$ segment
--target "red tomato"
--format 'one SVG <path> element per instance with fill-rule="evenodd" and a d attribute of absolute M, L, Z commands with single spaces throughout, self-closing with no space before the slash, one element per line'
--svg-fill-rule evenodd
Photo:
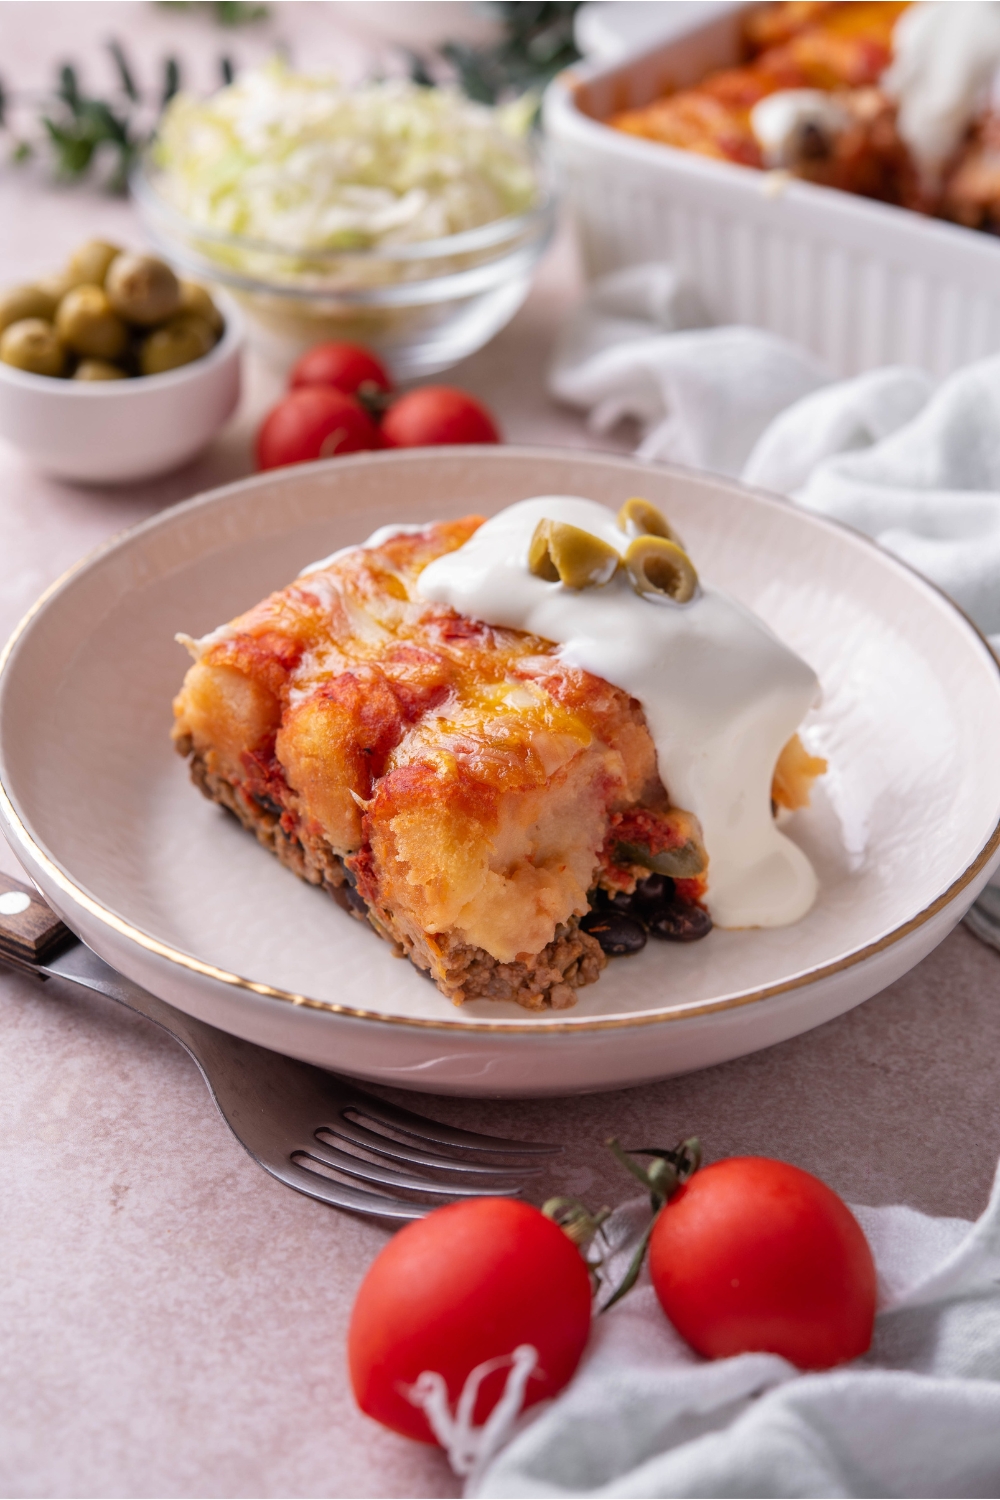
<path fill-rule="evenodd" d="M 289 382 L 291 389 L 313 386 L 331 387 L 354 396 L 363 385 L 385 392 L 392 390 L 392 381 L 384 366 L 369 350 L 357 345 L 340 342 L 329 342 L 316 346 L 303 355 L 293 367 Z"/>
<path fill-rule="evenodd" d="M 591 1312 L 590 1277 L 579 1250 L 553 1222 L 531 1205 L 509 1199 L 483 1198 L 446 1206 L 403 1228 L 379 1254 L 364 1279 L 354 1305 L 348 1339 L 349 1366 L 355 1398 L 363 1411 L 388 1427 L 423 1442 L 436 1442 L 424 1413 L 405 1394 L 425 1371 L 438 1372 L 444 1379 L 453 1412 L 469 1373 L 483 1362 L 512 1355 L 518 1345 L 533 1345 L 539 1360 L 525 1390 L 524 1406 L 555 1396 L 573 1376 L 588 1337 Z M 495 1370 L 483 1380 L 474 1415 L 480 1426 L 499 1400 L 510 1367 Z"/>
<path fill-rule="evenodd" d="M 391 406 L 383 419 L 382 430 L 384 440 L 389 447 L 413 447 L 439 445 L 501 442 L 500 433 L 490 413 L 478 402 L 464 391 L 444 386 L 425 386 L 407 393 Z"/>
<path fill-rule="evenodd" d="M 712 1359 L 752 1351 L 775 1352 L 804 1369 L 824 1369 L 859 1356 L 870 1346 L 875 1311 L 876 1273 L 871 1252 L 859 1224 L 841 1199 L 820 1180 L 796 1167 L 767 1158 L 734 1157 L 701 1169 L 672 1197 L 656 1221 L 650 1243 L 650 1273 L 658 1299 L 671 1322 L 697 1352 Z"/>
<path fill-rule="evenodd" d="M 331 388 L 305 387 L 292 392 L 278 403 L 265 418 L 258 433 L 256 449 L 257 467 L 262 470 L 381 447 L 378 429 L 363 408 L 353 397 Z"/>

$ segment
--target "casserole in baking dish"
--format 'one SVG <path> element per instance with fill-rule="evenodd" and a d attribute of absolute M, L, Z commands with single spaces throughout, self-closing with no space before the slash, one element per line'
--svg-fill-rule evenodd
<path fill-rule="evenodd" d="M 653 259 L 670 261 L 698 289 L 712 321 L 763 326 L 814 350 L 839 376 L 890 363 L 916 364 L 939 376 L 1000 348 L 1000 248 L 993 237 L 898 205 L 922 204 L 920 184 L 898 164 L 898 142 L 891 138 L 877 161 L 871 149 L 806 165 L 801 176 L 759 169 L 764 156 L 732 99 L 713 98 L 704 81 L 711 76 L 745 82 L 746 18 L 763 8 L 748 6 L 721 11 L 655 48 L 612 66 L 576 68 L 556 79 L 545 96 L 545 124 L 578 226 L 587 270 L 592 276 Z M 796 61 L 778 83 L 814 86 L 825 74 L 859 85 L 880 74 L 888 53 L 849 36 L 834 60 Z M 950 181 L 948 212 L 953 218 L 990 227 L 989 195 L 983 183 L 984 144 L 969 140 L 973 155 Z M 899 6 L 858 6 L 844 8 L 897 15 Z M 891 202 L 840 190 L 853 187 Z"/>

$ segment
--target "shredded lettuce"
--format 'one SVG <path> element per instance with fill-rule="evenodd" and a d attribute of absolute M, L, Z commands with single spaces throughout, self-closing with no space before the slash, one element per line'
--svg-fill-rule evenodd
<path fill-rule="evenodd" d="M 164 113 L 155 150 L 159 190 L 188 220 L 202 228 L 264 242 L 298 252 L 365 249 L 417 243 L 461 232 L 528 209 L 538 197 L 537 178 L 523 133 L 524 112 L 489 109 L 447 89 L 421 87 L 404 80 L 391 80 L 348 90 L 331 77 L 295 74 L 280 60 L 246 73 L 206 101 L 178 94 Z"/>

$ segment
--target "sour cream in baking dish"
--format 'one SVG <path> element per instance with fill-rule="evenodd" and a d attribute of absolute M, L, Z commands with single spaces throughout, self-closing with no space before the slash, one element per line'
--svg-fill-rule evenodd
<path fill-rule="evenodd" d="M 605 506 L 578 497 L 544 496 L 516 503 L 484 523 L 462 547 L 431 562 L 418 580 L 420 596 L 492 625 L 529 632 L 560 644 L 562 659 L 628 692 L 641 703 L 656 749 L 660 776 L 673 801 L 699 818 L 710 861 L 707 906 L 716 925 L 729 928 L 783 926 L 802 918 L 815 901 L 818 880 L 806 855 L 774 825 L 770 789 L 777 757 L 819 695 L 816 673 L 746 608 L 719 591 L 702 586 L 687 604 L 637 594 L 621 568 L 606 585 L 579 590 L 543 580 L 528 571 L 528 551 L 536 526 L 544 518 L 590 531 L 624 555 L 629 540 Z"/>

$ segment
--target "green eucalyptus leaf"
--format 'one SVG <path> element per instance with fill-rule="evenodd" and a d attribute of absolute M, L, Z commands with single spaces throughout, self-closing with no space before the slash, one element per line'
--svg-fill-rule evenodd
<path fill-rule="evenodd" d="M 116 67 L 123 91 L 132 102 L 139 102 L 140 95 L 128 62 L 121 44 L 113 38 L 108 44 L 108 48 Z"/>
<path fill-rule="evenodd" d="M 165 107 L 178 92 L 181 85 L 181 72 L 179 63 L 175 57 L 169 56 L 164 63 L 163 82 L 161 96 L 161 109 Z"/>

